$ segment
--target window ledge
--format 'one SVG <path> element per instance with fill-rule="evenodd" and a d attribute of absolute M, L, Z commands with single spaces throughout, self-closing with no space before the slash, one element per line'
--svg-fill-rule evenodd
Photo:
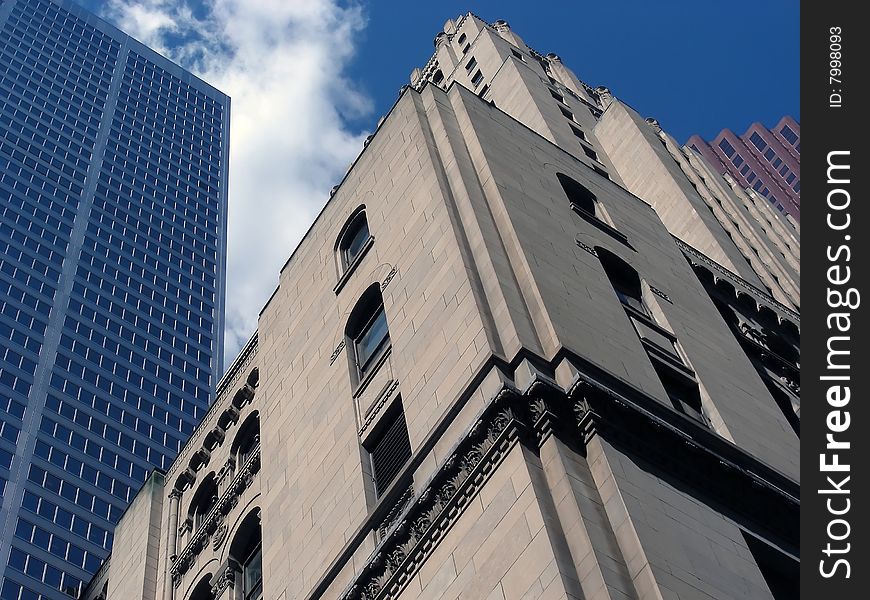
<path fill-rule="evenodd" d="M 345 285 L 362 260 L 374 243 L 374 237 L 370 235 L 357 256 L 351 264 L 349 264 L 333 289 L 334 292 L 337 296 L 341 290 Z"/>
<path fill-rule="evenodd" d="M 609 235 L 632 250 L 634 249 L 629 242 L 627 236 L 595 215 L 590 213 L 576 204 L 572 202 L 571 207 L 573 211 L 586 221 L 593 225 L 605 233 Z"/>
<path fill-rule="evenodd" d="M 370 368 L 353 391 L 352 398 L 357 399 L 365 390 L 371 382 L 385 361 L 391 355 L 392 347 L 391 345 L 383 350 L 380 355 L 372 364 Z"/>

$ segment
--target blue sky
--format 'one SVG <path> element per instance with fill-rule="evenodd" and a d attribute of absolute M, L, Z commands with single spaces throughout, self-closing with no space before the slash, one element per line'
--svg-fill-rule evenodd
<path fill-rule="evenodd" d="M 784 113 L 799 119 L 799 4 L 782 0 L 681 1 L 563 2 L 500 2 L 321 0 L 83 0 L 86 7 L 232 96 L 227 293 L 226 363 L 230 362 L 255 329 L 258 313 L 274 289 L 281 268 L 359 152 L 380 116 L 388 112 L 413 69 L 424 65 L 433 52 L 432 41 L 447 20 L 470 10 L 489 22 L 505 19 L 530 46 L 543 53 L 556 52 L 587 84 L 606 87 L 645 116 L 654 117 L 681 143 L 696 131 L 709 139 L 725 126 L 740 133 L 755 120 L 772 126 Z"/>
<path fill-rule="evenodd" d="M 422 66 L 433 52 L 432 40 L 446 20 L 470 10 L 489 22 L 504 18 L 530 46 L 543 53 L 554 52 L 588 84 L 608 86 L 614 94 L 646 116 L 653 116 L 682 143 L 694 132 L 711 138 L 725 126 L 741 133 L 755 120 L 773 126 L 784 113 L 799 117 L 799 3 L 782 0 L 744 1 L 683 0 L 588 2 L 578 0 L 558 2 L 461 2 L 451 1 L 430 2 L 373 2 L 363 4 L 369 23 L 359 35 L 357 53 L 347 71 L 374 100 L 379 114 L 390 106 L 414 66 Z"/>

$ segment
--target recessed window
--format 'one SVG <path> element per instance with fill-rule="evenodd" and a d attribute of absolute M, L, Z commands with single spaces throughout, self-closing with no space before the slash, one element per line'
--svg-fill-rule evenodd
<path fill-rule="evenodd" d="M 471 58 L 465 67 L 467 72 L 470 73 L 477 66 L 477 62 L 475 57 L 471 57 Z"/>
<path fill-rule="evenodd" d="M 588 139 L 587 138 L 584 131 L 574 125 L 570 125 L 573 134 L 581 140 L 585 141 Z"/>
<path fill-rule="evenodd" d="M 707 421 L 703 412 L 700 391 L 697 381 L 691 376 L 684 374 L 652 357 L 650 357 L 653 366 L 674 408 L 679 412 L 707 427 Z"/>
<path fill-rule="evenodd" d="M 432 78 L 432 82 L 437 85 L 441 83 L 444 79 L 444 77 L 443 73 L 441 69 L 438 69 L 434 74 Z"/>
<path fill-rule="evenodd" d="M 748 173 L 750 169 L 749 165 L 744 165 L 741 169 L 740 171 L 741 175 L 745 175 L 744 176 Z"/>
<path fill-rule="evenodd" d="M 355 379 L 357 384 L 366 378 L 372 371 L 378 362 L 390 346 L 389 332 L 379 284 L 373 284 L 364 294 L 351 313 L 346 330 L 355 372 Z"/>
<path fill-rule="evenodd" d="M 242 575 L 244 600 L 255 600 L 262 597 L 262 585 L 263 581 L 262 574 L 262 545 L 258 545 L 246 559 L 242 567 Z"/>
<path fill-rule="evenodd" d="M 592 216 L 596 216 L 597 198 L 589 189 L 573 179 L 561 173 L 557 173 L 557 177 L 569 201 L 577 208 Z"/>
<path fill-rule="evenodd" d="M 776 154 L 774 150 L 769 148 L 764 154 L 764 157 L 770 162 L 774 160 L 775 157 L 776 159 Z"/>
<path fill-rule="evenodd" d="M 763 139 L 757 132 L 752 132 L 754 133 L 750 136 L 750 140 L 753 144 L 759 151 L 763 151 L 767 147 L 767 143 Z"/>
<path fill-rule="evenodd" d="M 775 169 L 780 167 L 781 163 L 782 165 L 782 160 L 778 157 L 777 157 L 773 160 L 772 165 Z"/>
<path fill-rule="evenodd" d="M 204 523 L 206 518 L 217 504 L 218 498 L 218 489 L 214 473 L 210 473 L 204 480 L 192 498 L 191 505 L 189 511 L 189 517 L 192 519 L 193 531 L 198 530 Z"/>
<path fill-rule="evenodd" d="M 735 167 L 739 167 L 744 161 L 743 157 L 739 154 L 735 154 L 733 158 L 732 159 L 732 163 Z"/>
<path fill-rule="evenodd" d="M 603 177 L 609 180 L 610 179 L 609 174 L 608 172 L 601 168 L 595 165 L 592 165 L 592 169 L 598 174 Z"/>
<path fill-rule="evenodd" d="M 511 51 L 512 55 L 519 60 L 523 62 L 525 62 L 525 58 L 524 57 L 521 53 L 516 50 L 512 48 Z"/>
<path fill-rule="evenodd" d="M 457 41 L 460 46 L 466 41 L 467 37 L 465 33 L 464 33 L 460 35 Z"/>
<path fill-rule="evenodd" d="M 759 191 L 763 185 L 763 182 L 759 179 L 760 180 L 756 180 L 752 187 L 755 191 Z"/>
<path fill-rule="evenodd" d="M 728 140 L 722 139 L 719 144 L 719 148 L 730 158 L 735 152 L 735 150 Z"/>
<path fill-rule="evenodd" d="M 231 453 L 236 456 L 236 463 L 240 467 L 247 463 L 258 446 L 260 439 L 260 432 L 259 413 L 256 411 L 250 415 L 240 427 L 231 447 Z"/>
<path fill-rule="evenodd" d="M 794 173 L 789 173 L 787 177 L 786 176 L 786 181 L 789 185 L 794 181 L 796 177 Z"/>
<path fill-rule="evenodd" d="M 789 171 L 789 167 L 785 164 L 783 164 L 781 168 L 779 170 L 780 175 L 784 177 Z"/>
<path fill-rule="evenodd" d="M 474 87 L 477 87 L 483 81 L 484 77 L 481 71 L 482 70 L 478 70 L 473 77 L 472 76 L 471 82 Z"/>
<path fill-rule="evenodd" d="M 463 47 L 462 52 L 463 55 L 467 54 L 470 49 L 470 43 L 468 43 Z"/>
<path fill-rule="evenodd" d="M 599 161 L 598 156 L 596 151 L 591 148 L 587 146 L 583 145 L 583 149 L 586 156 L 594 160 Z"/>
<path fill-rule="evenodd" d="M 405 417 L 402 408 L 401 401 L 399 401 L 396 408 L 387 413 L 382 420 L 380 431 L 372 441 L 367 444 L 367 449 L 370 455 L 374 481 L 377 496 L 380 497 L 384 493 L 399 474 L 402 468 L 411 457 L 412 453 Z"/>
<path fill-rule="evenodd" d="M 800 597 L 800 567 L 799 562 L 772 546 L 751 534 L 741 530 L 747 546 L 755 561 L 774 600 L 789 600 Z"/>
<path fill-rule="evenodd" d="M 611 285 L 621 303 L 645 315 L 650 314 L 642 298 L 641 282 L 637 271 L 621 258 L 606 249 L 596 248 L 601 263 Z"/>
<path fill-rule="evenodd" d="M 788 125 L 784 125 L 780 131 L 782 135 L 791 145 L 795 145 L 798 140 L 798 136 Z"/>
<path fill-rule="evenodd" d="M 793 189 L 796 192 L 800 192 L 800 180 L 799 180 L 794 184 Z"/>
<path fill-rule="evenodd" d="M 365 248 L 371 236 L 368 226 L 365 211 L 360 209 L 351 219 L 342 231 L 337 245 L 337 249 L 340 257 L 341 269 L 344 272 L 358 260 Z"/>
<path fill-rule="evenodd" d="M 556 91 L 550 88 L 548 88 L 548 90 L 553 98 L 559 102 L 565 104 L 564 97 Z"/>
<path fill-rule="evenodd" d="M 573 121 L 574 119 L 574 115 L 571 110 L 564 106 L 560 105 L 559 104 L 559 109 L 562 114 L 567 118 Z"/>
<path fill-rule="evenodd" d="M 754 172 L 750 172 L 747 176 L 747 183 L 751 184 L 756 178 L 756 174 Z"/>

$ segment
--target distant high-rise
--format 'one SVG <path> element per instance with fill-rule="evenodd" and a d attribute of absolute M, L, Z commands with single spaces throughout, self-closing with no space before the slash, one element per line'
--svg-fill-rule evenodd
<path fill-rule="evenodd" d="M 728 173 L 743 187 L 749 187 L 768 199 L 777 209 L 790 215 L 799 221 L 800 217 L 800 124 L 789 116 L 784 116 L 772 130 L 759 123 L 753 123 L 743 135 L 738 137 L 730 129 L 723 129 L 710 144 L 696 134 L 688 140 L 687 145 L 702 155 L 721 174 Z"/>
<path fill-rule="evenodd" d="M 111 548 L 113 528 L 152 467 L 167 467 L 208 406 L 212 387 L 221 371 L 226 233 L 229 97 L 67 0 L 7 0 L 0 2 L 0 493 L 0 568 L 3 599 L 69 597 L 96 570 Z"/>

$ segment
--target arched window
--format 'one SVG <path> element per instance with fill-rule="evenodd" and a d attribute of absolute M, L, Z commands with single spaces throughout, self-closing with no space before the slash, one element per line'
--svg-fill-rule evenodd
<path fill-rule="evenodd" d="M 256 410 L 248 417 L 240 427 L 231 446 L 231 452 L 236 458 L 236 464 L 240 467 L 245 464 L 252 455 L 259 443 L 260 429 L 259 414 Z"/>
<path fill-rule="evenodd" d="M 240 568 L 242 599 L 247 600 L 259 600 L 263 595 L 262 556 L 262 531 L 260 521 L 260 509 L 255 509 L 244 518 L 229 548 L 229 556 Z"/>
<path fill-rule="evenodd" d="M 214 600 L 214 597 L 212 593 L 212 587 L 210 581 L 213 575 L 209 574 L 204 576 L 203 576 L 194 588 L 189 597 L 189 600 Z"/>
<path fill-rule="evenodd" d="M 622 304 L 646 315 L 650 314 L 643 300 L 641 281 L 636 270 L 621 258 L 606 249 L 598 247 L 596 252 L 607 276 L 617 296 Z"/>
<path fill-rule="evenodd" d="M 389 332 L 383 305 L 383 301 L 379 284 L 374 284 L 364 293 L 351 313 L 346 328 L 349 352 L 355 367 L 356 384 L 362 381 L 372 370 L 390 346 Z"/>
<path fill-rule="evenodd" d="M 192 520 L 194 532 L 204 523 L 205 519 L 217 503 L 218 499 L 218 489 L 215 475 L 212 471 L 203 481 L 193 496 L 189 510 L 189 516 Z"/>
<path fill-rule="evenodd" d="M 204 576 L 203 576 L 194 588 L 190 596 L 190 600 L 214 600 L 210 581 L 213 575 L 209 574 Z"/>
<path fill-rule="evenodd" d="M 364 207 L 360 207 L 351 217 L 343 228 L 338 240 L 336 247 L 342 272 L 346 271 L 359 259 L 366 248 L 367 244 L 371 238 L 365 212 Z"/>
<path fill-rule="evenodd" d="M 597 217 L 596 206 L 597 208 L 597 198 L 591 191 L 581 184 L 573 179 L 561 173 L 557 173 L 557 177 L 567 197 L 576 211 L 578 209 L 593 217 Z"/>

